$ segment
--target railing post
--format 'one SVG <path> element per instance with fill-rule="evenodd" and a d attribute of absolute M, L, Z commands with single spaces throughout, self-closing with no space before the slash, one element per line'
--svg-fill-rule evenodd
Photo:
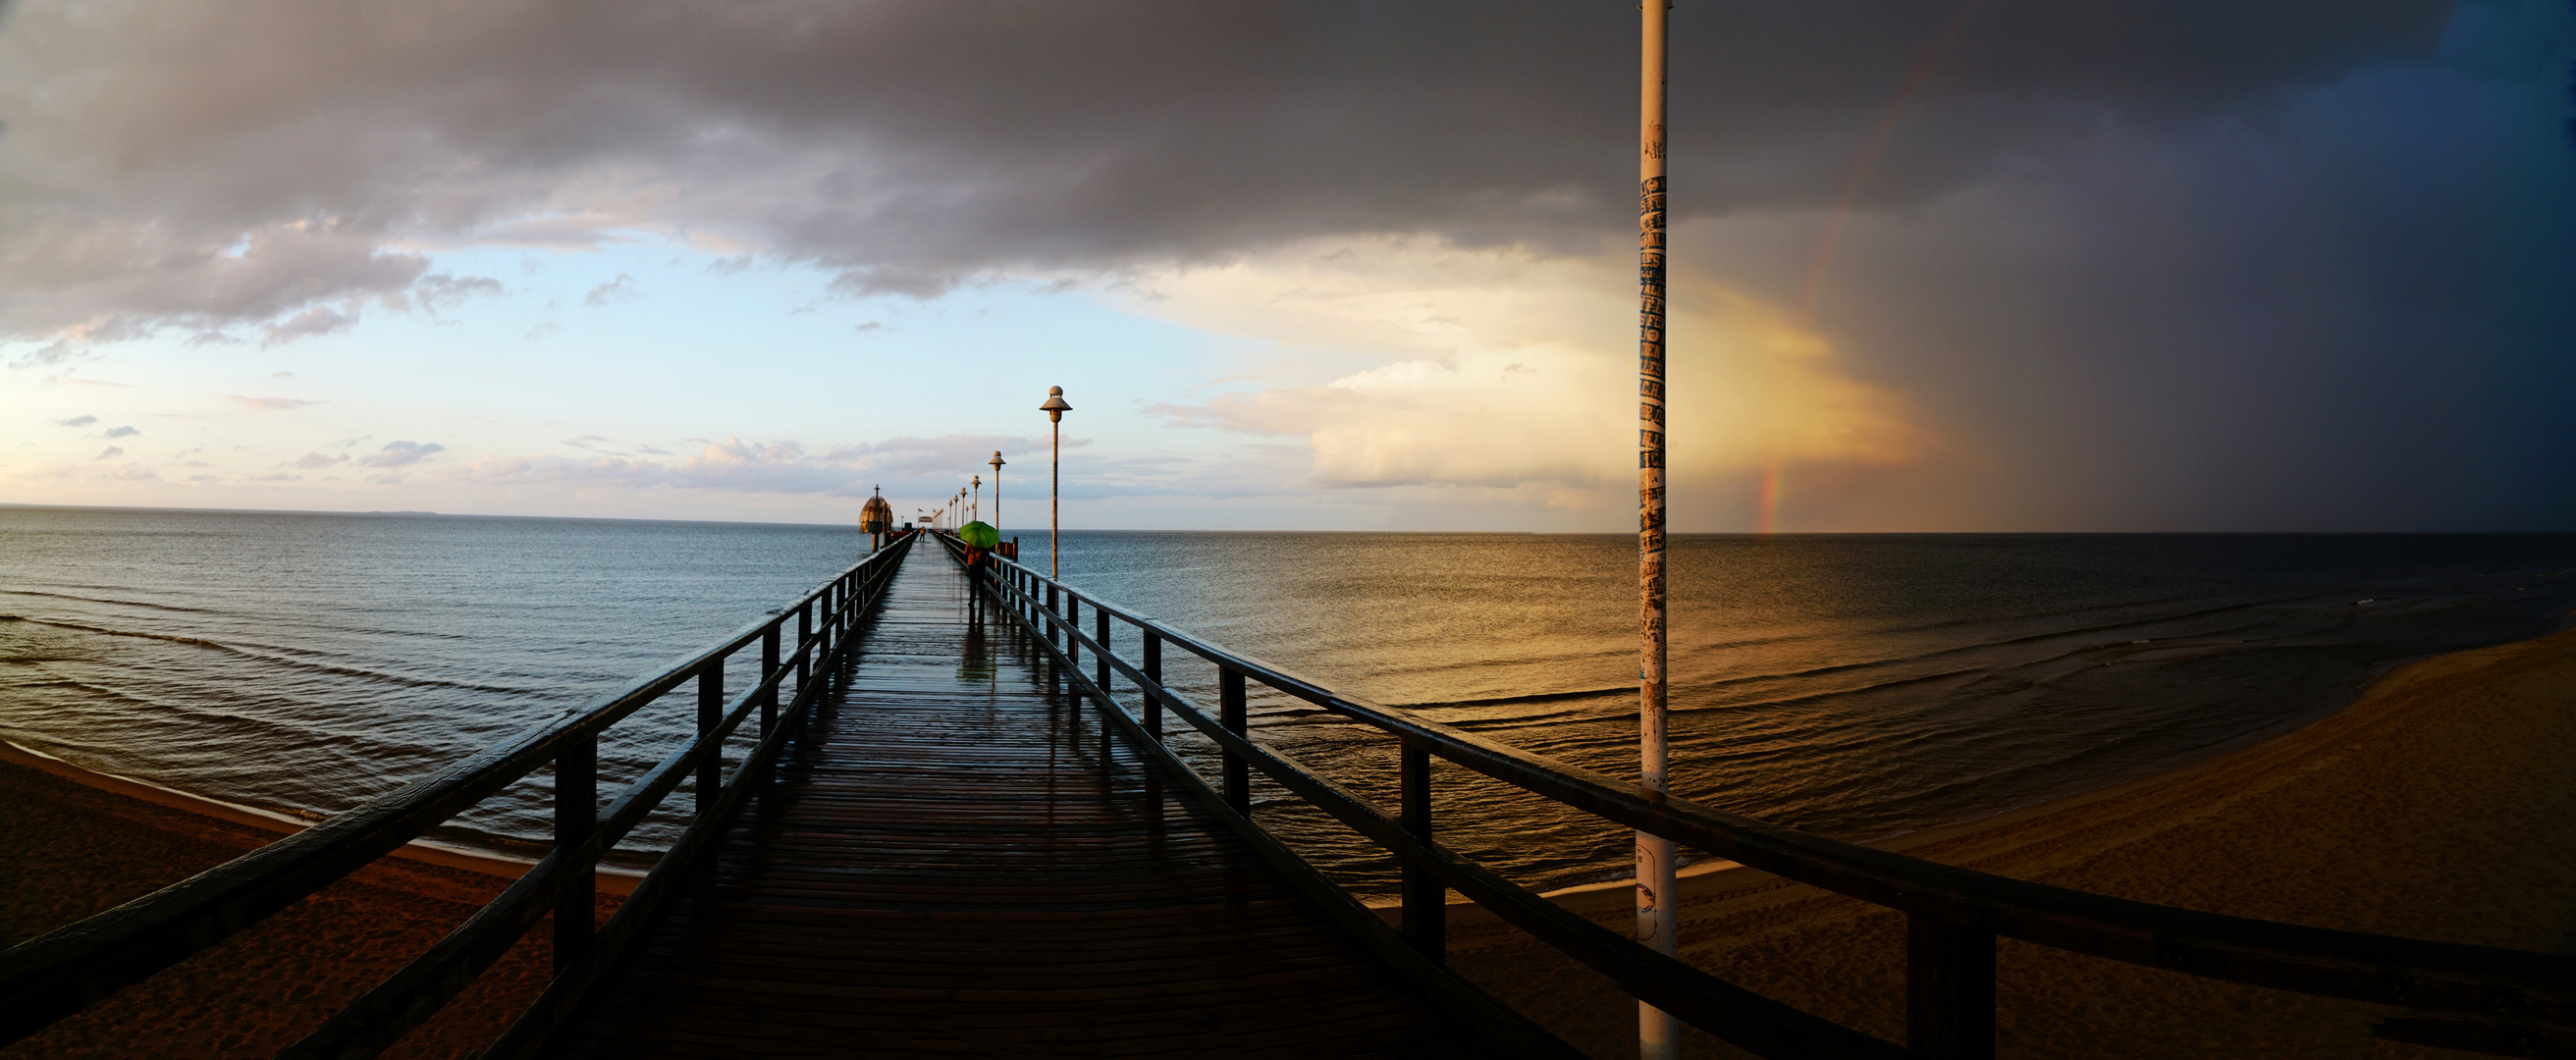
<path fill-rule="evenodd" d="M 1045 610 L 1051 614 L 1059 609 L 1058 588 L 1054 583 L 1048 583 L 1045 602 Z M 1048 641 L 1051 645 L 1058 643 L 1059 632 L 1051 621 L 1046 624 L 1046 634 Z"/>
<path fill-rule="evenodd" d="M 1158 687 L 1162 685 L 1162 640 L 1156 632 L 1148 629 L 1142 631 L 1143 647 L 1142 670 L 1150 681 Z M 1163 739 L 1161 699 L 1151 693 L 1145 693 L 1144 698 L 1144 725 L 1150 736 L 1159 743 Z"/>
<path fill-rule="evenodd" d="M 555 849 L 568 852 L 589 839 L 596 825 L 596 735 L 589 735 L 567 743 L 557 754 L 555 762 Z M 591 947 L 596 888 L 595 867 L 586 858 L 582 863 L 564 865 L 564 882 L 554 905 L 554 969 L 559 974 L 587 959 Z"/>
<path fill-rule="evenodd" d="M 796 668 L 799 697 L 803 696 L 811 678 L 811 661 L 814 653 L 808 649 L 813 636 L 812 617 L 813 603 L 809 600 L 799 604 L 797 615 L 797 645 Z"/>
<path fill-rule="evenodd" d="M 764 629 L 762 637 L 762 660 L 759 679 L 768 686 L 761 699 L 760 735 L 765 738 L 774 727 L 779 703 L 777 678 L 779 674 L 781 659 L 781 632 L 779 623 L 773 623 Z"/>
<path fill-rule="evenodd" d="M 1908 1047 L 1913 1056 L 1929 1060 L 1990 1060 L 1995 1054 L 1995 938 L 1992 933 L 1954 926 L 1915 912 L 1908 923 Z"/>
<path fill-rule="evenodd" d="M 1078 674 L 1082 648 L 1078 639 L 1073 634 L 1080 629 L 1081 617 L 1081 604 L 1079 596 L 1067 591 L 1065 595 L 1065 615 L 1067 626 L 1067 634 L 1065 648 L 1068 661 L 1074 668 L 1074 672 Z"/>
<path fill-rule="evenodd" d="M 1403 870 L 1403 931 L 1414 946 L 1435 962 L 1445 962 L 1446 908 L 1446 886 L 1434 873 L 1407 862 Z M 1404 740 L 1400 749 L 1400 826 L 1418 842 L 1428 846 L 1433 840 L 1430 788 L 1430 758 L 1427 748 L 1415 741 Z"/>
<path fill-rule="evenodd" d="M 1241 671 L 1220 664 L 1220 691 L 1221 723 L 1225 729 L 1239 736 L 1247 734 L 1248 714 L 1245 677 Z M 1223 789 L 1225 802 L 1237 812 L 1249 816 L 1248 763 L 1232 750 L 1226 750 L 1223 759 Z"/>
<path fill-rule="evenodd" d="M 835 617 L 839 586 L 837 582 L 827 584 L 824 592 L 818 600 L 819 611 L 817 625 L 818 642 L 816 646 L 818 661 L 828 660 L 834 644 L 836 627 Z M 830 676 L 828 665 L 823 676 L 827 682 Z"/>
<path fill-rule="evenodd" d="M 1110 649 L 1110 619 L 1107 611 L 1096 606 L 1094 610 L 1095 624 L 1095 634 L 1098 650 L 1095 654 L 1095 682 L 1106 696 L 1110 686 L 1110 668 L 1108 660 Z M 1104 702 L 1102 707 L 1106 708 L 1108 704 Z"/>
<path fill-rule="evenodd" d="M 721 722 L 724 708 L 723 659 L 717 659 L 698 674 L 697 716 L 698 732 L 702 736 L 713 731 Z M 711 811 L 717 802 L 721 786 L 722 755 L 718 749 L 712 749 L 698 764 L 696 787 L 697 812 L 702 815 Z"/>

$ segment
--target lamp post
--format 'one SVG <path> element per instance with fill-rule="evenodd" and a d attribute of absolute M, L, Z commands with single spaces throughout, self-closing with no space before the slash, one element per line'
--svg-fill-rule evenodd
<path fill-rule="evenodd" d="M 1063 413 L 1073 408 L 1063 399 L 1061 386 L 1051 386 L 1049 399 L 1039 408 L 1049 413 L 1051 428 L 1050 539 L 1050 580 L 1060 580 L 1060 424 Z"/>
<path fill-rule="evenodd" d="M 1668 790 L 1665 438 L 1666 152 L 1667 21 L 1669 0 L 1646 0 L 1641 5 L 1640 188 L 1639 577 L 1641 785 L 1660 793 Z M 1636 833 L 1636 927 L 1640 942 L 1666 956 L 1677 954 L 1676 870 L 1673 841 L 1641 830 Z M 1672 1015 L 1639 1001 L 1638 1043 L 1640 1060 L 1671 1060 L 1678 1055 L 1678 1023 Z"/>
<path fill-rule="evenodd" d="M 995 473 L 996 516 L 993 522 L 998 535 L 1001 524 L 1000 514 L 1002 498 L 1002 468 L 1006 463 L 999 451 L 995 451 L 989 463 Z"/>
<path fill-rule="evenodd" d="M 974 490 L 974 500 L 969 508 L 973 518 L 980 521 L 980 492 L 981 480 L 979 474 L 970 476 L 970 482 Z"/>

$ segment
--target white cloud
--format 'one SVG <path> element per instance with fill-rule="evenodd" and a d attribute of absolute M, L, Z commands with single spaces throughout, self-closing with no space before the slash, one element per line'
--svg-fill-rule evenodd
<path fill-rule="evenodd" d="M 318 404 L 318 401 L 275 397 L 253 397 L 241 395 L 224 395 L 228 400 L 246 408 L 264 410 L 288 410 Z"/>
<path fill-rule="evenodd" d="M 68 427 L 81 427 L 96 423 L 98 419 L 93 415 L 84 415 L 53 421 L 59 426 Z"/>
<path fill-rule="evenodd" d="M 599 307 L 634 300 L 640 297 L 640 293 L 631 274 L 619 273 L 613 281 L 596 286 L 585 295 L 584 305 Z"/>
<path fill-rule="evenodd" d="M 1303 436 L 1311 450 L 1310 483 L 1338 487 L 1437 485 L 1517 490 L 1550 507 L 1592 506 L 1633 488 L 1637 431 L 1634 270 L 1630 262 L 1540 255 L 1520 249 L 1468 250 L 1429 241 L 1313 242 L 1215 268 L 1181 270 L 1144 279 L 1131 308 L 1211 331 L 1268 341 L 1290 351 L 1286 366 L 1266 370 L 1257 389 L 1221 394 L 1201 404 L 1156 409 L 1178 423 L 1263 435 Z M 1675 475 L 1723 474 L 1779 461 L 1882 464 L 1910 460 L 1928 441 L 1895 394 L 1854 376 L 1828 341 L 1778 311 L 1706 280 L 1684 276 L 1673 280 L 1669 375 L 1676 418 L 1668 431 Z M 1320 382 L 1286 378 L 1315 363 L 1354 366 Z"/>
<path fill-rule="evenodd" d="M 129 425 L 116 427 L 104 432 L 103 437 L 112 439 L 116 438 L 136 436 L 140 434 L 139 430 Z"/>
<path fill-rule="evenodd" d="M 102 461 L 124 455 L 125 451 L 122 447 L 111 446 L 106 448 L 93 458 L 93 461 Z"/>
<path fill-rule="evenodd" d="M 263 346 L 273 346 L 302 338 L 315 337 L 347 331 L 359 323 L 359 313 L 353 306 L 345 310 L 324 306 L 314 306 L 280 321 L 263 325 Z"/>
<path fill-rule="evenodd" d="M 405 440 L 396 440 L 388 443 L 376 454 L 361 458 L 357 462 L 359 466 L 388 468 L 397 468 L 416 464 L 434 454 L 444 451 L 445 447 L 438 443 L 416 443 Z M 371 476 L 369 481 L 376 481 L 377 477 Z"/>
<path fill-rule="evenodd" d="M 1040 445 L 1039 439 L 1013 436 L 953 435 L 933 438 L 899 437 L 873 443 L 837 446 L 817 453 L 796 440 L 745 443 L 736 437 L 706 444 L 699 453 L 671 462 L 608 456 L 580 459 L 552 455 L 487 457 L 476 462 L 463 472 L 468 479 L 489 484 L 543 482 L 597 488 L 709 490 L 736 493 L 866 495 L 877 483 L 946 477 L 962 466 L 970 468 L 995 449 L 1019 449 Z"/>
<path fill-rule="evenodd" d="M 446 274 L 431 274 L 422 277 L 407 293 L 410 300 L 416 300 L 420 306 L 433 312 L 452 311 L 461 307 L 466 300 L 476 295 L 497 297 L 507 293 L 507 288 L 494 278 L 475 276 L 458 277 Z"/>
<path fill-rule="evenodd" d="M 302 469 L 311 470 L 347 462 L 352 458 L 346 454 L 325 455 L 315 451 L 308 451 L 308 453 L 288 463 L 292 466 Z"/>

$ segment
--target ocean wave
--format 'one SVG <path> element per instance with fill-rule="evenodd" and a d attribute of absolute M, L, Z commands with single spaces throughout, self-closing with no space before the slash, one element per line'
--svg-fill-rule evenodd
<path fill-rule="evenodd" d="M 118 629 L 56 619 L 0 614 L 0 621 L 15 621 L 101 635 L 154 640 L 207 648 L 275 665 L 415 688 L 433 688 L 517 696 L 537 694 L 538 690 L 413 677 L 333 664 L 314 662 L 268 654 L 198 637 Z"/>
<path fill-rule="evenodd" d="M 1408 709 L 1420 709 L 1504 705 L 1519 703 L 1556 701 L 1614 694 L 1637 692 L 1637 686 L 1632 684 L 1602 688 L 1570 690 L 1452 700 L 1392 703 L 1386 705 Z"/>
<path fill-rule="evenodd" d="M 87 603 L 131 607 L 180 613 L 203 614 L 225 614 L 222 610 L 142 601 L 91 597 L 72 594 L 23 589 L 0 589 L 1 594 L 41 597 Z"/>

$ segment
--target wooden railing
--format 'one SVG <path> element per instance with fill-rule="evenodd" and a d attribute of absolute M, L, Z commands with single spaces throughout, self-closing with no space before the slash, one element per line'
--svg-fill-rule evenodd
<path fill-rule="evenodd" d="M 2131 901 L 1987 874 L 1812 835 L 1723 811 L 1489 739 L 1346 693 L 1077 591 L 1016 564 L 988 557 L 973 574 L 981 591 L 1030 629 L 1066 680 L 1139 741 L 1210 808 L 1369 943 L 1460 1013 L 1494 1015 L 1486 1029 L 1530 1056 L 1565 1048 L 1517 1014 L 1436 967 L 1445 958 L 1445 892 L 1453 888 L 1524 931 L 1607 975 L 1627 992 L 1724 1040 L 1766 1057 L 1983 1058 L 1995 1053 L 1995 939 L 2006 937 L 2111 960 L 2266 988 L 2404 1007 L 2369 1028 L 2381 1038 L 2508 1056 L 2576 1056 L 2576 956 L 2424 941 L 2266 921 Z M 1892 1043 L 1746 990 L 1603 928 L 1437 843 L 1429 761 L 1434 755 L 1543 798 L 1761 870 L 1907 914 L 1906 1042 Z M 1399 810 L 1391 817 L 1373 803 L 1247 736 L 1247 685 L 1252 681 L 1399 740 Z M 1403 864 L 1401 953 L 1386 952 L 1391 929 L 1253 820 L 1249 787 L 1251 769 L 1387 850 Z M 1215 666 L 1219 704 L 1213 713 L 1164 683 L 1165 648 L 1175 647 Z M 1162 743 L 1166 711 L 1215 742 L 1222 759 L 1214 785 L 1190 769 Z M 1113 621 L 1133 631 L 1134 661 L 1113 650 Z M 1112 693 L 1113 677 L 1129 684 L 1126 695 Z"/>
<path fill-rule="evenodd" d="M 760 777 L 829 686 L 834 669 L 855 641 L 862 619 L 914 541 L 905 535 L 776 612 L 624 689 L 562 714 L 435 774 L 196 876 L 0 952 L 0 1045 L 20 1040 L 249 926 L 385 855 L 551 762 L 555 779 L 555 849 L 433 947 L 280 1055 L 299 1058 L 372 1057 L 433 1015 L 552 911 L 555 979 L 485 1057 L 528 1056 L 571 1010 Z M 698 736 L 648 769 L 601 809 L 597 799 L 597 745 L 602 731 L 694 680 Z M 593 933 L 597 861 L 678 786 L 694 775 L 695 818 L 605 925 Z M 760 679 L 727 703 L 724 693 L 726 663 L 757 643 Z M 759 742 L 724 776 L 724 742 L 757 712 Z M 796 638 L 782 651 L 783 628 L 792 620 Z M 794 692 L 782 709 L 780 693 L 792 677 Z"/>

